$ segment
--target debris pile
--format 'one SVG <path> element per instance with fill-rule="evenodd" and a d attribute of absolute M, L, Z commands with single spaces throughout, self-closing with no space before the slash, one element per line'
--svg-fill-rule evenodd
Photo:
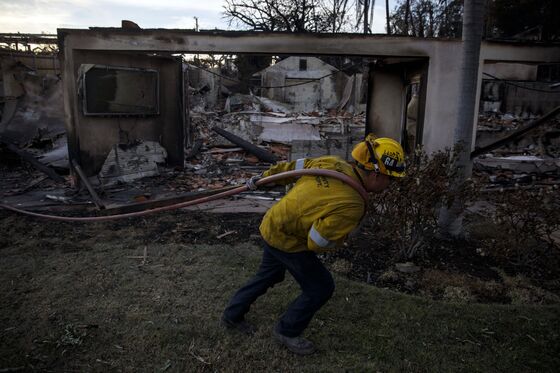
<path fill-rule="evenodd" d="M 554 119 L 532 130 L 525 135 L 475 159 L 474 161 L 475 175 L 490 184 L 488 189 L 523 187 L 548 187 L 560 184 L 560 120 Z M 493 143 L 529 125 L 536 117 L 526 114 L 518 117 L 512 114 L 487 113 L 479 116 L 477 134 L 476 147 L 480 148 Z"/>
<path fill-rule="evenodd" d="M 126 144 L 116 144 L 111 150 L 97 175 L 88 177 L 82 172 L 73 178 L 78 184 L 69 183 L 57 173 L 68 174 L 70 169 L 66 136 L 63 132 L 37 129 L 32 131 L 33 137 L 18 137 L 18 144 L 6 143 L 2 148 L 21 164 L 23 158 L 30 166 L 3 169 L 4 174 L 9 174 L 0 192 L 5 202 L 10 202 L 9 198 L 19 196 L 35 189 L 37 193 L 29 200 L 32 206 L 72 205 L 87 203 L 101 209 L 112 209 L 132 203 L 143 203 L 172 197 L 177 195 L 217 190 L 243 184 L 252 176 L 263 172 L 272 163 L 305 157 L 333 154 L 348 158 L 353 144 L 361 140 L 365 127 L 365 114 L 356 115 L 333 110 L 322 113 L 295 113 L 290 105 L 257 96 L 236 94 L 229 97 L 223 111 L 208 111 L 201 105 L 191 108 L 189 119 L 191 146 L 187 149 L 184 170 L 164 167 L 167 155 L 166 150 L 157 142 L 138 139 Z M 279 198 L 279 191 L 252 192 L 250 198 L 272 200 Z M 72 168 L 80 167 L 77 162 Z M 30 171 L 31 166 L 38 171 Z"/>
<path fill-rule="evenodd" d="M 121 144 L 113 146 L 109 154 L 98 175 L 102 184 L 109 185 L 115 184 L 119 182 L 130 182 L 144 177 L 155 176 L 159 174 L 158 164 L 164 164 L 168 153 L 159 143 L 151 141 L 138 141 L 133 144 Z"/>
<path fill-rule="evenodd" d="M 29 58 L 2 64 L 2 69 L 8 69 L 9 81 L 3 84 L 9 88 L 0 106 L 0 149 L 15 160 L 15 166 L 3 165 L 4 184 L 0 192 L 2 199 L 24 195 L 28 192 L 37 192 L 30 200 L 31 206 L 57 203 L 64 205 L 87 202 L 99 209 L 110 209 L 119 204 L 151 202 L 184 194 L 206 192 L 243 184 L 251 177 L 262 172 L 275 162 L 331 154 L 348 159 L 353 145 L 362 139 L 365 131 L 365 113 L 355 114 L 343 110 L 355 85 L 347 85 L 349 89 L 337 105 L 324 106 L 339 108 L 321 111 L 301 112 L 295 102 L 286 103 L 252 94 L 232 93 L 221 78 L 216 78 L 219 71 L 202 71 L 188 69 L 185 90 L 189 96 L 185 138 L 186 143 L 184 168 L 180 166 L 174 168 L 164 166 L 173 156 L 171 150 L 165 149 L 162 140 L 142 138 L 141 131 L 130 137 L 126 129 L 119 128 L 120 143 L 114 145 L 104 153 L 96 154 L 96 167 L 87 162 L 89 153 L 81 147 L 82 153 L 75 155 L 70 163 L 65 129 L 61 79 L 54 64 L 47 74 L 27 63 Z M 259 191 L 250 193 L 256 198 L 275 200 L 274 191 L 265 196 Z"/>

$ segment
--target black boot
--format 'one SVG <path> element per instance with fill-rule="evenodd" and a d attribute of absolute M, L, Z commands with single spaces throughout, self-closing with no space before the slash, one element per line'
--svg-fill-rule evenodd
<path fill-rule="evenodd" d="M 299 355 L 307 355 L 311 354 L 316 351 L 314 344 L 310 341 L 302 337 L 289 337 L 281 334 L 274 328 L 273 335 L 277 342 L 283 345 L 287 348 L 292 352 Z"/>

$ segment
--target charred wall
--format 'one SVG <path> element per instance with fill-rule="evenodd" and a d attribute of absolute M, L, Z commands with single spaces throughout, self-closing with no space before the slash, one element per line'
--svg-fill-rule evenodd
<path fill-rule="evenodd" d="M 156 70 L 159 74 L 159 114 L 150 115 L 86 116 L 84 112 L 83 90 L 77 85 L 74 127 L 79 160 L 88 175 L 97 174 L 114 144 L 131 144 L 139 140 L 155 141 L 160 143 L 168 152 L 168 164 L 183 166 L 184 151 L 183 146 L 182 96 L 182 69 L 181 62 L 174 58 L 148 56 L 144 54 L 108 53 L 109 52 L 74 50 L 73 55 L 74 65 L 74 79 L 78 81 L 81 74 L 80 65 L 98 65 L 115 67 Z"/>
<path fill-rule="evenodd" d="M 0 135 L 7 140 L 20 145 L 26 144 L 36 138 L 47 136 L 53 137 L 64 132 L 63 90 L 58 59 L 53 55 L 35 55 L 31 53 L 16 53 L 2 52 L 0 56 Z"/>

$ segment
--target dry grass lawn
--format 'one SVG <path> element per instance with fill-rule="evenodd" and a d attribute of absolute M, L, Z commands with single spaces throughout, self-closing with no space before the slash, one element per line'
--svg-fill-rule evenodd
<path fill-rule="evenodd" d="M 335 274 L 337 285 L 334 298 L 317 314 L 306 335 L 318 344 L 319 352 L 309 357 L 296 357 L 275 344 L 270 335 L 275 320 L 298 291 L 290 277 L 255 304 L 248 319 L 259 327 L 253 339 L 224 331 L 217 322 L 230 295 L 248 278 L 258 265 L 260 250 L 256 241 L 249 236 L 255 233 L 258 216 L 237 223 L 237 232 L 219 240 L 214 238 L 236 223 L 216 216 L 214 227 L 204 223 L 199 215 L 181 213 L 116 223 L 85 225 L 48 223 L 0 212 L 0 286 L 2 297 L 0 305 L 0 369 L 15 368 L 24 371 L 83 372 L 374 372 L 554 372 L 560 365 L 560 306 L 510 306 L 440 302 L 401 294 L 348 280 Z"/>

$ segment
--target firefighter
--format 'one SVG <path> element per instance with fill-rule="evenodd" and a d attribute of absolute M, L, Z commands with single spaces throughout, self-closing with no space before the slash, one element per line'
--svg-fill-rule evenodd
<path fill-rule="evenodd" d="M 332 251 L 341 246 L 349 234 L 358 227 L 365 213 L 366 203 L 358 191 L 339 180 L 326 177 L 304 176 L 296 180 L 282 180 L 284 184 L 295 183 L 288 193 L 266 213 L 259 228 L 263 239 L 263 257 L 258 271 L 251 280 L 235 293 L 222 315 L 222 324 L 229 329 L 234 329 L 251 335 L 256 329 L 244 319 L 252 303 L 270 288 L 284 280 L 286 270 L 292 275 L 301 288 L 301 293 L 289 306 L 274 327 L 273 335 L 277 341 L 296 354 L 305 355 L 315 352 L 314 344 L 301 336 L 315 314 L 331 297 L 335 287 L 332 276 L 318 258 L 317 253 Z M 351 164 L 338 157 L 328 156 L 278 163 L 263 173 L 262 178 L 285 171 L 313 168 L 325 169 L 338 171 L 359 181 L 367 192 L 379 193 L 388 187 L 392 178 L 399 178 L 405 176 L 404 151 L 396 140 L 368 135 L 365 140 L 357 144 L 351 153 L 355 163 Z M 253 178 L 246 183 L 250 190 L 256 189 L 255 182 L 261 176 Z"/>

